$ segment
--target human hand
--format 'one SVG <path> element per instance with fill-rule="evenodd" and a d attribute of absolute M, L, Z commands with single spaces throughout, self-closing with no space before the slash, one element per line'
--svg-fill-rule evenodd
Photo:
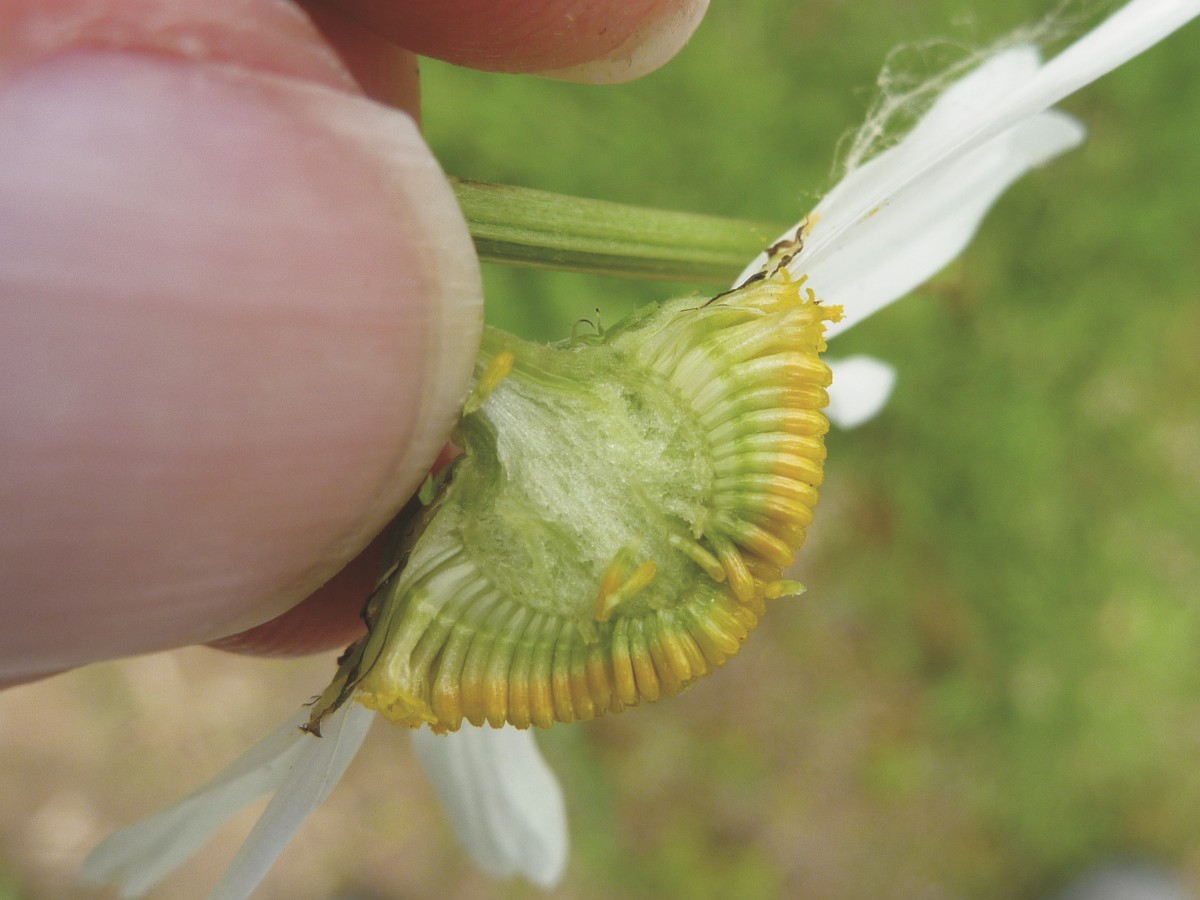
<path fill-rule="evenodd" d="M 414 52 L 493 70 L 548 73 L 584 81 L 619 81 L 655 69 L 680 47 L 703 15 L 705 0 L 530 0 L 496 5 L 483 0 L 209 3 L 205 0 L 9 0 L 0 10 L 0 605 L 0 682 L 21 681 L 92 661 L 202 641 L 269 654 L 305 652 L 345 644 L 358 633 L 358 612 L 376 577 L 377 553 L 367 546 L 420 482 L 447 436 L 469 378 L 481 322 L 481 289 L 469 236 L 441 172 L 412 122 L 419 98 Z"/>

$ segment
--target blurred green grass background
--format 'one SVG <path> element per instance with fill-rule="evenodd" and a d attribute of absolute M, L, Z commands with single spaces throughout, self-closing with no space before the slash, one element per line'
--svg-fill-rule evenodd
<path fill-rule="evenodd" d="M 1196 24 L 1064 104 L 1091 129 L 1086 146 L 1022 181 L 1002 199 L 965 255 L 926 287 L 835 342 L 834 353 L 869 352 L 895 364 L 901 375 L 893 402 L 875 422 L 830 436 L 826 488 L 797 571 L 809 593 L 775 605 L 738 659 L 675 700 L 545 734 L 542 744 L 566 786 L 574 849 L 561 897 L 1045 897 L 1096 862 L 1143 858 L 1170 867 L 1200 891 L 1200 303 L 1200 89 Z M 665 69 L 631 85 L 595 87 L 424 66 L 425 131 L 447 171 L 456 175 L 652 206 L 794 222 L 832 183 L 837 142 L 863 119 L 881 63 L 901 44 L 897 67 L 933 70 L 954 51 L 930 38 L 976 48 L 1049 12 L 1047 3 L 755 1 L 715 5 L 690 46 Z M 192 650 L 74 673 L 3 697 L 4 783 L 22 814 L 0 827 L 0 898 L 73 896 L 69 875 L 91 840 L 189 790 L 325 682 L 330 660 L 277 663 Z M 273 872 L 263 897 L 534 897 L 538 892 L 468 872 L 401 736 L 378 727 L 349 776 Z M 597 308 L 607 323 L 641 303 L 697 288 L 491 267 L 485 272 L 489 320 L 527 336 L 557 340 Z M 254 817 L 247 817 L 160 894 L 201 897 Z"/>

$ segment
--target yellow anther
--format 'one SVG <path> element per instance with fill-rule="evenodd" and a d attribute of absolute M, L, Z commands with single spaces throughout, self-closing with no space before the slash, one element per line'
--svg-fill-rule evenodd
<path fill-rule="evenodd" d="M 775 599 L 790 596 L 798 596 L 805 593 L 806 589 L 804 585 L 797 581 L 791 580 L 781 580 L 766 585 L 764 589 L 764 596 L 768 599 Z"/>
<path fill-rule="evenodd" d="M 467 415 L 475 412 L 480 408 L 487 398 L 504 380 L 511 373 L 515 360 L 514 354 L 510 351 L 505 350 L 493 357 L 477 380 L 463 406 L 463 414 Z"/>
<path fill-rule="evenodd" d="M 588 648 L 584 645 L 576 643 L 571 652 L 569 680 L 573 704 L 577 717 L 581 720 L 589 720 L 595 718 L 598 714 L 594 697 L 591 692 L 588 680 L 587 662 Z"/>
<path fill-rule="evenodd" d="M 618 591 L 625 582 L 632 554 L 631 550 L 624 548 L 615 555 L 602 576 L 595 604 L 595 618 L 599 621 L 606 621 L 612 608 L 609 604 L 609 598 Z"/>
<path fill-rule="evenodd" d="M 629 706 L 637 704 L 639 697 L 631 655 L 629 632 L 630 618 L 620 619 L 614 631 L 612 641 L 612 673 L 615 697 L 624 705 Z"/>
<path fill-rule="evenodd" d="M 652 702 L 660 698 L 661 685 L 644 631 L 645 620 L 636 620 L 630 627 L 630 658 L 638 695 Z"/>
<path fill-rule="evenodd" d="M 740 545 L 765 560 L 780 568 L 785 568 L 793 563 L 795 554 L 785 542 L 769 531 L 742 521 L 731 524 L 730 530 Z"/>
<path fill-rule="evenodd" d="M 587 680 L 588 688 L 599 710 L 603 712 L 613 708 L 613 689 L 614 681 L 612 659 L 606 655 L 606 649 L 598 645 L 593 645 L 588 648 L 586 659 Z"/>
<path fill-rule="evenodd" d="M 633 551 L 627 547 L 618 552 L 602 577 L 594 608 L 594 618 L 600 622 L 607 622 L 616 608 L 633 597 L 652 583 L 657 573 L 657 567 L 652 559 L 641 563 L 632 573 L 627 575 Z"/>
<path fill-rule="evenodd" d="M 668 541 L 670 545 L 683 553 L 703 569 L 708 576 L 718 583 L 724 581 L 726 577 L 725 570 L 718 559 L 699 544 L 678 534 L 673 533 L 668 535 Z"/>
<path fill-rule="evenodd" d="M 663 655 L 670 667 L 675 680 L 680 686 L 702 675 L 704 671 L 693 671 L 692 659 L 680 637 L 671 626 L 664 627 L 660 624 L 658 631 L 659 643 Z"/>
<path fill-rule="evenodd" d="M 754 590 L 753 579 L 741 555 L 728 540 L 721 538 L 713 541 L 715 547 L 725 570 L 731 588 L 735 597 L 743 603 L 748 603 L 753 596 Z"/>
<path fill-rule="evenodd" d="M 646 560 L 638 567 L 623 588 L 625 599 L 628 599 L 652 583 L 657 573 L 657 567 L 653 560 Z"/>

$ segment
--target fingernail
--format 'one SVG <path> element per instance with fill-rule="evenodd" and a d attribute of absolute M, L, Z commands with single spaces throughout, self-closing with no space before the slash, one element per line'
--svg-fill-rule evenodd
<path fill-rule="evenodd" d="M 678 53 L 695 32 L 706 12 L 709 4 L 708 0 L 681 0 L 671 4 L 669 10 L 640 25 L 617 47 L 600 58 L 568 68 L 539 72 L 540 76 L 559 80 L 584 83 L 621 83 L 639 78 L 661 67 Z"/>

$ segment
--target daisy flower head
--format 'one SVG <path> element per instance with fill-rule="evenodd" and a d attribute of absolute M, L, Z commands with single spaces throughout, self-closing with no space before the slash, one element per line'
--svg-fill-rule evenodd
<path fill-rule="evenodd" d="M 334 682 L 312 705 L 179 805 L 114 835 L 91 855 L 85 873 L 136 895 L 164 877 L 243 804 L 267 792 L 274 797 L 215 893 L 224 898 L 249 896 L 307 814 L 321 802 L 350 762 L 376 713 L 413 728 L 416 747 L 466 848 L 485 870 L 553 886 L 565 867 L 567 842 L 562 797 L 526 728 L 589 719 L 677 693 L 736 654 L 773 600 L 803 589 L 786 576 L 811 522 L 822 475 L 826 414 L 849 426 L 869 418 L 885 399 L 895 373 L 870 358 L 823 362 L 825 343 L 918 286 L 962 252 L 992 203 L 1015 179 L 1083 141 L 1083 126 L 1050 106 L 1151 46 L 1200 13 L 1200 0 L 1134 0 L 1047 63 L 1029 45 L 1006 46 L 945 88 L 908 134 L 888 149 L 855 165 L 813 210 L 747 266 L 733 288 L 707 301 L 687 297 L 642 309 L 620 323 L 545 348 L 489 329 L 455 437 L 464 454 L 424 490 L 365 614 L 370 632 L 343 655 Z"/>

